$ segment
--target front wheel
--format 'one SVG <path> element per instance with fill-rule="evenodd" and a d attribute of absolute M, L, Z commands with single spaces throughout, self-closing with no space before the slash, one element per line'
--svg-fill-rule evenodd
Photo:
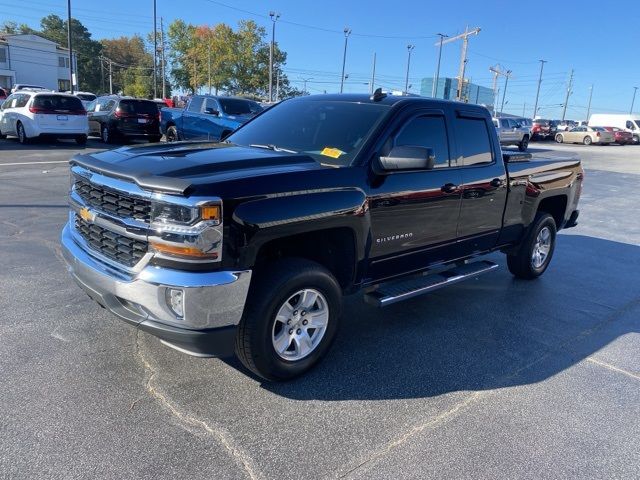
<path fill-rule="evenodd" d="M 341 289 L 333 275 L 319 264 L 304 259 L 290 258 L 271 264 L 254 278 L 248 296 L 244 314 L 240 323 L 236 340 L 236 354 L 244 365 L 255 374 L 269 381 L 287 380 L 300 375 L 318 363 L 328 350 L 337 332 L 341 306 Z"/>
<path fill-rule="evenodd" d="M 527 136 L 526 135 L 518 145 L 518 148 L 520 152 L 526 152 L 529 142 L 529 137 Z"/>
<path fill-rule="evenodd" d="M 543 212 L 539 212 L 536 216 L 532 225 L 516 252 L 507 255 L 507 262 L 509 270 L 514 276 L 524 279 L 533 279 L 542 275 L 547 268 L 550 262 L 554 252 L 557 229 L 554 219 L 550 214 Z"/>
<path fill-rule="evenodd" d="M 555 137 L 555 141 L 558 143 L 563 143 L 563 135 L 559 134 L 558 133 Z"/>

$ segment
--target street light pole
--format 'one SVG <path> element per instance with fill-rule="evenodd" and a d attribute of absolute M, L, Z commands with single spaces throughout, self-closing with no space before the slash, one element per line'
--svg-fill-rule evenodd
<path fill-rule="evenodd" d="M 415 45 L 409 44 L 408 46 L 407 44 L 408 55 L 407 68 L 406 72 L 405 87 L 405 93 L 408 93 L 409 71 L 410 69 L 410 64 L 411 54 L 413 50 L 415 47 Z"/>
<path fill-rule="evenodd" d="M 370 93 L 373 94 L 374 90 L 375 75 L 376 65 L 376 52 L 374 52 L 373 57 L 373 61 L 372 76 L 371 80 Z"/>
<path fill-rule="evenodd" d="M 341 76 L 340 93 L 343 93 L 343 89 L 345 77 L 345 70 L 346 60 L 347 48 L 348 38 L 351 33 L 351 29 L 347 27 L 345 27 L 343 31 L 345 36 L 345 39 L 343 57 L 342 72 Z"/>
<path fill-rule="evenodd" d="M 636 87 L 632 87 L 634 88 L 634 91 L 631 106 L 630 110 L 630 114 L 632 114 L 635 101 L 636 94 L 638 89 L 637 85 Z"/>
<path fill-rule="evenodd" d="M 74 74 L 73 53 L 72 49 L 71 28 L 71 0 L 68 0 L 67 5 L 68 9 L 67 30 L 68 39 L 69 61 L 69 68 L 70 90 L 71 94 L 75 93 L 74 92 L 74 84 L 73 80 Z"/>
<path fill-rule="evenodd" d="M 153 18 L 154 26 L 153 30 L 154 36 L 154 52 L 153 63 L 154 61 L 153 68 L 153 99 L 157 98 L 157 20 L 156 16 L 157 10 L 156 0 L 153 0 Z"/>
<path fill-rule="evenodd" d="M 269 97 L 267 101 L 272 102 L 273 98 L 272 94 L 273 90 L 273 62 L 275 43 L 275 26 L 276 22 L 279 18 L 280 14 L 273 11 L 268 12 L 272 22 L 272 35 L 270 47 L 269 66 L 269 84 L 268 93 Z"/>
<path fill-rule="evenodd" d="M 434 83 L 432 87 L 432 97 L 436 99 L 437 91 L 437 86 L 439 82 L 439 77 L 441 61 L 442 49 L 444 38 L 448 36 L 439 32 L 437 35 L 440 36 L 439 49 L 438 59 Z"/>
<path fill-rule="evenodd" d="M 500 112 L 500 116 L 502 116 L 504 106 L 505 102 L 505 98 L 507 89 L 508 81 L 512 72 L 510 71 L 512 70 L 507 70 L 506 74 L 505 75 L 505 83 L 503 93 L 501 108 Z"/>
<path fill-rule="evenodd" d="M 543 71 L 544 63 L 548 62 L 540 58 L 541 65 L 537 89 L 536 98 L 534 107 L 533 118 L 535 119 L 536 117 L 538 105 L 539 96 L 542 79 L 542 75 Z"/>
<path fill-rule="evenodd" d="M 586 118 L 587 122 L 588 122 L 590 116 L 590 112 L 592 99 L 593 87 L 593 83 L 590 87 L 590 92 L 588 106 Z"/>

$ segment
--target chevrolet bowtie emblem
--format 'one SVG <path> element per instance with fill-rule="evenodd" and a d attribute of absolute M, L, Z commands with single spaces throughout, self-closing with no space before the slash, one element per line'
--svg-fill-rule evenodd
<path fill-rule="evenodd" d="M 95 214 L 91 212 L 88 208 L 84 207 L 80 209 L 79 213 L 82 219 L 87 222 L 92 224 L 95 218 Z"/>

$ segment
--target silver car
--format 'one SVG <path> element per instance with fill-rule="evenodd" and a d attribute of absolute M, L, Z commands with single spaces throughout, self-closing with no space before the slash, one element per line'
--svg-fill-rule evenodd
<path fill-rule="evenodd" d="M 615 137 L 613 132 L 609 132 L 605 128 L 601 127 L 579 126 L 580 127 L 575 127 L 568 131 L 558 132 L 555 137 L 556 143 L 582 143 L 585 145 L 590 145 L 593 143 L 597 143 L 603 145 L 607 145 L 615 142 Z"/>
<path fill-rule="evenodd" d="M 518 146 L 519 151 L 523 152 L 527 150 L 531 134 L 529 128 L 520 124 L 517 119 L 507 118 L 494 118 L 493 122 L 496 127 L 500 142 L 502 146 L 514 145 Z"/>

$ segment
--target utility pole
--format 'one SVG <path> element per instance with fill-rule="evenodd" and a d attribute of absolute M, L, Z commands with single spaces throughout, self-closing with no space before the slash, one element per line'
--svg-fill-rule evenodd
<path fill-rule="evenodd" d="M 161 63 L 162 85 L 162 99 L 166 98 L 166 94 L 165 61 L 165 46 L 164 37 L 163 20 L 162 16 L 160 20 L 161 32 Z"/>
<path fill-rule="evenodd" d="M 568 101 L 569 101 L 569 97 L 571 93 L 572 83 L 574 71 L 572 68 L 570 75 L 569 83 L 568 85 L 567 92 L 564 104 L 562 117 L 562 121 L 566 120 L 565 119 Z"/>
<path fill-rule="evenodd" d="M 548 62 L 540 58 L 539 62 L 540 61 L 541 62 L 539 78 L 537 88 L 537 90 L 535 102 L 533 114 L 533 118 L 535 119 L 536 118 L 538 105 L 539 95 L 542 80 L 542 76 L 544 64 Z"/>
<path fill-rule="evenodd" d="M 464 88 L 464 72 L 466 67 L 467 59 L 468 38 L 472 35 L 477 35 L 481 30 L 480 28 L 476 28 L 469 30 L 467 26 L 464 33 L 451 37 L 446 40 L 439 42 L 442 44 L 450 43 L 459 39 L 463 40 L 460 65 L 458 79 L 458 85 L 456 97 L 457 101 L 461 102 Z"/>
<path fill-rule="evenodd" d="M 370 93 L 373 94 L 374 90 L 375 75 L 376 65 L 376 52 L 374 52 L 373 57 L 373 64 L 372 73 L 371 84 Z"/>
<path fill-rule="evenodd" d="M 156 9 L 157 11 L 156 4 L 156 0 L 153 0 L 153 21 L 154 25 L 153 29 L 154 39 L 154 46 L 153 69 L 153 99 L 157 98 L 157 28 Z"/>
<path fill-rule="evenodd" d="M 409 44 L 408 46 L 407 44 L 408 55 L 407 68 L 406 72 L 405 87 L 405 93 L 408 93 L 409 72 L 410 66 L 410 64 L 411 54 L 416 45 Z"/>
<path fill-rule="evenodd" d="M 591 103 L 592 99 L 593 87 L 593 83 L 590 87 L 590 93 L 589 97 L 587 113 L 586 118 L 587 122 L 588 122 L 590 115 Z"/>
<path fill-rule="evenodd" d="M 630 114 L 634 113 L 633 112 L 633 109 L 635 101 L 636 94 L 638 89 L 637 85 L 636 87 L 632 87 L 634 88 L 634 91 L 631 106 L 630 110 Z"/>
<path fill-rule="evenodd" d="M 343 89 L 345 77 L 345 70 L 346 60 L 347 48 L 348 38 L 351 33 L 351 29 L 347 27 L 345 27 L 343 31 L 345 36 L 344 50 L 343 57 L 342 72 L 341 76 L 340 93 L 343 93 Z"/>
<path fill-rule="evenodd" d="M 304 85 L 303 89 L 305 94 L 307 94 L 307 81 L 311 80 L 314 78 L 312 77 L 308 78 L 301 78 L 301 81 L 302 79 Z"/>
<path fill-rule="evenodd" d="M 512 72 L 511 70 L 506 70 L 508 71 L 504 74 L 505 78 L 505 83 L 503 93 L 500 115 L 502 116 L 505 102 L 505 98 L 507 89 L 508 81 L 510 77 Z"/>
<path fill-rule="evenodd" d="M 101 56 L 100 58 L 101 72 L 101 93 L 104 93 L 105 89 L 105 85 L 104 68 L 104 57 Z"/>
<path fill-rule="evenodd" d="M 208 92 L 210 96 L 211 94 L 211 88 L 212 90 L 211 83 L 211 50 L 209 46 L 208 51 Z"/>
<path fill-rule="evenodd" d="M 193 60 L 193 70 L 194 78 L 193 76 L 194 85 L 193 92 L 194 90 L 194 95 L 197 94 L 197 75 L 196 58 L 195 53 L 194 51 Z"/>
<path fill-rule="evenodd" d="M 280 14 L 273 11 L 268 12 L 272 22 L 272 35 L 270 47 L 269 68 L 269 84 L 268 93 L 269 97 L 267 101 L 272 102 L 273 98 L 272 94 L 273 80 L 273 62 L 275 43 L 275 25 L 280 16 Z"/>
<path fill-rule="evenodd" d="M 434 81 L 432 88 L 432 97 L 436 99 L 437 91 L 437 87 L 439 82 L 440 64 L 441 66 L 442 47 L 444 38 L 449 36 L 441 33 L 436 34 L 440 37 L 440 41 L 435 45 L 439 45 L 438 59 Z"/>
<path fill-rule="evenodd" d="M 68 0 L 67 4 L 68 10 L 67 28 L 69 59 L 69 68 L 70 90 L 71 94 L 75 93 L 74 92 L 74 67 L 72 46 L 71 29 L 71 0 Z"/>
<path fill-rule="evenodd" d="M 279 68 L 276 72 L 276 84 L 275 101 L 279 101 L 280 81 L 280 73 Z"/>
<path fill-rule="evenodd" d="M 110 94 L 113 94 L 113 90 L 112 73 L 112 61 L 113 60 L 109 59 L 109 88 Z"/>
<path fill-rule="evenodd" d="M 523 107 L 523 111 L 522 115 L 523 119 L 525 117 L 526 103 L 527 102 L 524 102 Z"/>

